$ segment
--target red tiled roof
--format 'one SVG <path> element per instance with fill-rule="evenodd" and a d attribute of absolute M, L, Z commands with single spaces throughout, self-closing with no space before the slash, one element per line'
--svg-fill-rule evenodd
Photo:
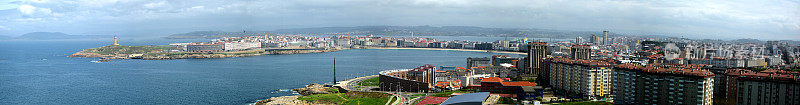
<path fill-rule="evenodd" d="M 483 82 L 503 82 L 504 80 L 498 77 L 487 77 L 489 78 L 484 78 L 480 81 Z"/>
<path fill-rule="evenodd" d="M 700 77 L 706 78 L 707 77 L 713 77 L 714 75 L 713 73 L 707 70 L 690 65 L 668 65 L 652 64 L 647 66 L 643 66 L 639 64 L 631 63 L 624 63 L 626 64 L 622 64 L 614 66 L 616 71 L 617 70 L 622 70 L 640 72 L 648 73 L 661 74 L 670 74 L 687 76 Z"/>
<path fill-rule="evenodd" d="M 545 45 L 548 43 L 542 42 L 529 42 L 528 45 L 540 44 Z"/>
<path fill-rule="evenodd" d="M 800 83 L 800 75 L 789 73 L 791 72 L 782 72 L 779 70 L 765 70 L 761 72 L 757 72 L 749 70 L 739 69 L 730 69 L 726 71 L 726 75 L 727 75 L 740 78 L 740 79 L 759 80 L 777 81 L 782 82 L 789 82 Z"/>
<path fill-rule="evenodd" d="M 516 94 L 495 94 L 493 95 L 497 95 L 501 97 L 516 97 Z"/>
<path fill-rule="evenodd" d="M 529 82 L 525 81 L 520 81 L 516 82 L 502 82 L 500 83 L 504 86 L 536 86 L 536 83 Z"/>
<path fill-rule="evenodd" d="M 595 60 L 591 60 L 575 59 L 559 58 L 556 58 L 549 60 L 554 63 L 571 64 L 575 64 L 579 65 L 595 67 L 608 67 L 612 66 L 611 63 L 607 62 L 608 61 Z"/>

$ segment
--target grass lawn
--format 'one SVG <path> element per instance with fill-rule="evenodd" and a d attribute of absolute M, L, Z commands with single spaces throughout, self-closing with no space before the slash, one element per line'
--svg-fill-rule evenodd
<path fill-rule="evenodd" d="M 143 46 L 145 45 L 139 46 L 135 46 L 115 45 L 110 45 L 108 46 L 104 46 L 96 48 L 88 49 L 85 50 L 89 53 L 97 53 L 103 55 L 124 54 L 142 54 L 151 52 L 155 52 L 169 50 L 177 50 L 180 48 L 176 46 L 168 46 L 164 45 L 158 46 Z"/>
<path fill-rule="evenodd" d="M 584 102 L 572 102 L 564 103 L 554 104 L 557 105 L 613 105 L 612 103 L 601 101 L 588 101 Z"/>
<path fill-rule="evenodd" d="M 377 77 L 373 77 L 375 78 L 370 78 L 365 80 L 358 83 L 358 85 L 363 86 L 378 86 L 379 84 L 379 78 Z"/>
<path fill-rule="evenodd" d="M 351 92 L 347 93 L 324 94 L 319 94 L 299 97 L 298 99 L 301 100 L 318 103 L 336 104 L 357 105 L 377 105 L 384 104 L 389 101 L 389 94 L 372 92 Z"/>

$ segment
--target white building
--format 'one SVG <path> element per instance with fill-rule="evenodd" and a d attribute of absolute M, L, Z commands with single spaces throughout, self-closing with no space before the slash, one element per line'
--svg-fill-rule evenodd
<path fill-rule="evenodd" d="M 228 51 L 237 50 L 243 50 L 253 48 L 257 48 L 261 46 L 261 43 L 255 42 L 227 42 L 225 43 L 224 44 L 224 50 Z"/>

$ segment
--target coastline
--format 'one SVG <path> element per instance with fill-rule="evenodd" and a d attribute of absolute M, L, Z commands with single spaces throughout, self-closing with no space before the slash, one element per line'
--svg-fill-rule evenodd
<path fill-rule="evenodd" d="M 228 52 L 205 53 L 187 52 L 181 52 L 173 53 L 169 52 L 153 53 L 142 53 L 134 54 L 136 53 L 124 54 L 119 53 L 109 54 L 103 54 L 95 52 L 99 49 L 103 49 L 108 47 L 104 46 L 102 47 L 87 49 L 75 53 L 68 56 L 69 57 L 97 58 L 108 59 L 133 59 L 156 60 L 186 59 L 207 58 L 219 58 L 240 57 L 244 57 L 264 55 L 272 55 L 295 54 L 315 53 L 332 52 L 342 50 L 352 49 L 350 48 L 336 49 L 314 50 L 289 50 L 271 51 L 255 50 L 251 50 Z M 510 54 L 525 55 L 528 53 L 518 52 L 487 50 L 463 49 L 430 48 L 414 48 L 392 47 L 363 47 L 359 48 L 351 48 L 354 49 L 368 49 L 391 50 L 427 50 L 450 51 L 457 51 L 480 52 L 484 52 L 499 53 Z"/>
<path fill-rule="evenodd" d="M 308 91 L 307 92 L 307 88 L 312 88 L 316 86 L 320 86 L 321 85 L 316 83 L 312 83 L 303 87 L 292 89 L 292 92 L 298 93 L 299 94 L 292 95 L 278 96 L 270 97 L 265 99 L 259 100 L 254 103 L 247 104 L 250 105 L 280 105 L 284 104 L 289 105 L 314 105 L 325 104 L 323 103 L 308 102 L 306 101 L 300 100 L 297 98 L 304 96 L 318 94 L 333 94 L 331 93 L 312 93 Z M 358 90 L 354 90 L 347 88 L 348 83 L 349 84 L 355 84 L 353 83 L 349 83 L 354 81 L 355 80 L 369 78 L 373 77 L 377 77 L 379 75 L 366 75 L 368 76 L 364 76 L 347 79 L 338 81 L 332 85 L 331 86 L 333 87 L 325 87 L 328 88 L 335 88 L 336 86 L 340 87 L 345 90 L 350 91 L 360 91 Z M 300 91 L 303 90 L 302 92 Z"/>
<path fill-rule="evenodd" d="M 390 49 L 407 50 L 433 50 L 450 51 L 462 51 L 479 52 L 486 52 L 499 53 L 512 54 L 525 55 L 528 53 L 518 52 L 503 51 L 487 50 L 483 50 L 465 49 L 454 49 L 436 48 L 407 48 L 389 47 L 369 47 L 365 49 Z"/>
<path fill-rule="evenodd" d="M 238 51 L 218 52 L 159 52 L 147 51 L 154 49 L 159 48 L 155 46 L 133 46 L 113 45 L 110 46 L 104 46 L 96 48 L 86 49 L 83 50 L 70 55 L 67 57 L 95 58 L 108 59 L 132 59 L 155 60 L 189 59 L 202 58 L 221 58 L 240 57 L 244 57 L 264 55 L 273 55 L 296 54 L 316 53 L 331 52 L 337 51 L 340 49 L 329 49 L 307 50 L 270 50 L 258 49 Z M 158 50 L 168 49 L 170 48 L 162 48 Z M 146 49 L 148 50 L 141 50 Z"/>

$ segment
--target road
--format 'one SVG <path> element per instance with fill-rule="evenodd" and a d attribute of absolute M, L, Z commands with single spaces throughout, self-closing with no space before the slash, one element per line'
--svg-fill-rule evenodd
<path fill-rule="evenodd" d="M 408 105 L 413 101 L 409 99 L 409 95 L 406 94 L 402 92 L 397 92 L 377 91 L 373 91 L 372 89 L 378 88 L 374 86 L 365 87 L 365 86 L 359 86 L 358 83 L 367 79 L 371 78 L 378 77 L 378 75 L 373 75 L 371 76 L 360 77 L 343 81 L 338 82 L 336 86 L 339 86 L 349 91 L 371 92 L 378 92 L 390 94 L 396 97 L 398 97 L 398 101 L 394 102 L 396 103 L 391 103 L 391 105 Z M 360 89 L 355 87 L 364 87 Z M 343 86 L 340 85 L 345 85 Z"/>

